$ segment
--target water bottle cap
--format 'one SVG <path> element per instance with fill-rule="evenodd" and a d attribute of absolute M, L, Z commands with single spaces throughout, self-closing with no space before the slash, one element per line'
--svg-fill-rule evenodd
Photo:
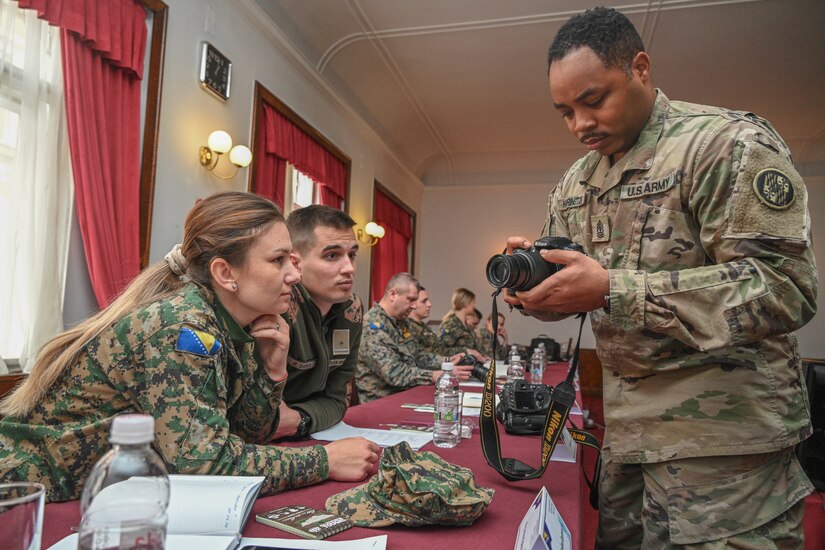
<path fill-rule="evenodd" d="M 154 440 L 154 417 L 149 415 L 133 414 L 124 414 L 116 417 L 113 422 L 110 435 L 110 442 L 114 444 L 136 444 L 149 443 Z"/>
<path fill-rule="evenodd" d="M 441 366 L 441 370 L 446 371 L 452 371 L 453 369 L 453 364 L 450 362 L 443 362 Z"/>

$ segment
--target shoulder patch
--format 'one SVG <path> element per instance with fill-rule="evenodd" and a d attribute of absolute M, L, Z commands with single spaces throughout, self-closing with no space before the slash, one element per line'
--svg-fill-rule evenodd
<path fill-rule="evenodd" d="M 793 202 L 795 198 L 795 192 L 789 177 L 782 172 L 772 168 L 761 170 L 754 178 L 753 183 L 753 188 L 757 196 L 761 202 L 770 208 L 781 210 L 788 208 Z"/>
<path fill-rule="evenodd" d="M 201 356 L 214 356 L 221 349 L 222 345 L 215 337 L 210 334 L 187 327 L 180 327 L 178 338 L 176 345 L 176 350 Z"/>
<path fill-rule="evenodd" d="M 374 330 L 378 330 L 383 329 L 384 326 L 383 323 L 372 321 L 374 322 L 370 322 L 369 327 L 369 329 Z"/>

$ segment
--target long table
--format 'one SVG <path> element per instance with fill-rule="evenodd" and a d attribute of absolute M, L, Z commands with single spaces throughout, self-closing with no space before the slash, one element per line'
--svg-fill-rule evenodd
<path fill-rule="evenodd" d="M 428 444 L 421 450 L 435 452 L 446 460 L 472 469 L 477 484 L 495 489 L 495 496 L 484 514 L 470 527 L 451 527 L 433 526 L 414 528 L 395 525 L 381 530 L 355 527 L 333 536 L 326 540 L 350 540 L 384 533 L 388 534 L 388 548 L 393 550 L 425 548 L 429 550 L 466 548 L 470 544 L 485 549 L 504 549 L 513 547 L 520 522 L 541 487 L 546 487 L 572 534 L 573 548 L 579 548 L 581 539 L 581 505 L 583 501 L 580 480 L 580 458 L 575 464 L 551 461 L 542 478 L 518 482 L 508 482 L 487 464 L 481 449 L 480 436 L 476 430 L 470 440 L 464 439 L 456 448 L 444 449 Z M 406 403 L 432 403 L 434 388 L 430 385 L 416 387 L 378 400 L 353 407 L 347 411 L 344 421 L 350 425 L 361 427 L 377 427 L 381 424 L 432 421 L 432 413 L 419 413 L 400 406 Z M 286 505 L 302 504 L 323 508 L 327 497 L 359 484 L 328 481 L 320 484 L 258 499 L 243 532 L 247 537 L 298 538 L 290 534 L 255 522 L 253 515 Z M 45 508 L 43 536 L 43 547 L 47 548 L 72 532 L 70 527 L 80 525 L 79 501 L 48 504 Z M 501 428 L 502 455 L 514 457 L 534 466 L 539 466 L 540 436 L 510 436 Z M 563 379 L 567 366 L 565 362 L 547 366 L 544 381 L 553 385 Z M 465 388 L 465 391 L 481 391 L 481 388 Z M 580 417 L 573 416 L 574 423 L 581 424 Z M 316 442 L 308 441 L 299 444 L 311 444 Z"/>

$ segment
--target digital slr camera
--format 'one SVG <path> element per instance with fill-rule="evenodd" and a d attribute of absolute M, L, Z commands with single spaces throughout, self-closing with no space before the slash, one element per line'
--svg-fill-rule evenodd
<path fill-rule="evenodd" d="M 525 291 L 534 287 L 563 268 L 563 265 L 548 262 L 543 259 L 539 253 L 542 250 L 550 250 L 554 249 L 569 250 L 585 253 L 583 248 L 564 237 L 545 236 L 534 242 L 530 249 L 515 249 L 512 254 L 498 254 L 491 257 L 486 266 L 486 274 L 488 282 L 495 288 L 508 288 L 512 291 Z"/>
<path fill-rule="evenodd" d="M 484 366 L 484 364 L 472 355 L 465 353 L 461 359 L 457 363 L 457 365 L 473 365 L 472 376 L 482 381 L 486 381 L 489 370 L 489 368 Z"/>
<path fill-rule="evenodd" d="M 505 383 L 500 394 L 500 403 L 496 409 L 496 414 L 508 433 L 521 435 L 542 433 L 552 397 L 552 387 L 542 384 L 532 384 L 524 380 L 519 379 Z"/>

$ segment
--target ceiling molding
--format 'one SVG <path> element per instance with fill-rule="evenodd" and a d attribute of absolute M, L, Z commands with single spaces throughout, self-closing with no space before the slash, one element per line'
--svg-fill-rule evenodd
<path fill-rule="evenodd" d="M 322 74 L 333 57 L 347 46 L 365 40 L 377 40 L 389 38 L 469 31 L 564 21 L 582 11 L 578 9 L 550 13 L 447 24 L 439 24 L 392 29 L 367 31 L 344 36 L 330 46 L 319 59 L 315 69 Z M 659 0 L 657 12 L 684 9 L 690 9 L 735 4 L 765 2 L 770 0 Z M 626 14 L 649 13 L 653 0 L 646 2 L 629 4 L 614 8 Z M 656 22 L 654 22 L 651 31 L 655 30 Z"/>
<path fill-rule="evenodd" d="M 381 38 L 370 41 L 379 57 L 385 65 L 406 99 L 441 153 L 446 159 L 452 173 L 452 166 L 451 153 L 442 135 L 414 93 L 411 86 Z M 347 0 L 347 5 L 361 28 L 369 35 L 375 34 L 375 29 L 367 15 L 361 7 L 357 0 Z"/>

